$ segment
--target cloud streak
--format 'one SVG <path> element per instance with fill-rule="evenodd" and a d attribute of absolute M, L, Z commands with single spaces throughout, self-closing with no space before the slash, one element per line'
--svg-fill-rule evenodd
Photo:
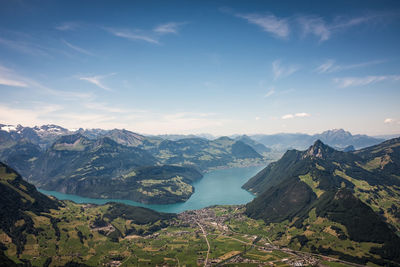
<path fill-rule="evenodd" d="M 154 44 L 159 44 L 159 41 L 153 37 L 146 35 L 142 33 L 133 32 L 129 30 L 124 29 L 106 28 L 107 31 L 113 35 L 118 37 L 123 38 L 134 41 L 143 41 Z"/>
<path fill-rule="evenodd" d="M 10 86 L 15 87 L 28 87 L 28 84 L 22 79 L 13 74 L 12 70 L 0 65 L 0 85 Z"/>
<path fill-rule="evenodd" d="M 75 45 L 73 45 L 70 43 L 64 40 L 61 40 L 65 45 L 74 50 L 80 53 L 92 56 L 94 55 L 90 52 L 82 48 Z"/>
<path fill-rule="evenodd" d="M 56 29 L 60 31 L 71 31 L 77 29 L 79 27 L 79 23 L 75 22 L 64 22 L 54 27 Z"/>
<path fill-rule="evenodd" d="M 309 117 L 312 115 L 308 113 L 302 112 L 303 113 L 287 114 L 282 116 L 281 118 L 284 120 L 298 118 L 302 118 Z"/>
<path fill-rule="evenodd" d="M 274 93 L 275 95 L 275 89 L 273 86 L 264 96 L 264 98 L 267 98 L 273 95 Z"/>
<path fill-rule="evenodd" d="M 133 41 L 143 41 L 148 43 L 160 45 L 160 41 L 159 40 L 161 36 L 169 34 L 179 34 L 179 28 L 186 23 L 172 22 L 167 23 L 161 24 L 155 27 L 153 30 L 149 31 L 138 30 L 120 29 L 106 27 L 103 29 L 115 36 Z"/>
<path fill-rule="evenodd" d="M 334 78 L 333 80 L 340 88 L 344 88 L 356 86 L 364 86 L 375 83 L 379 82 L 388 81 L 399 81 L 400 79 L 400 75 L 383 75 L 379 76 L 374 76 L 358 77 L 354 77 Z"/>
<path fill-rule="evenodd" d="M 366 62 L 354 64 L 344 65 L 339 65 L 335 64 L 335 60 L 329 59 L 323 63 L 314 70 L 318 73 L 331 73 L 346 70 L 360 68 L 378 64 L 385 62 L 384 60 L 377 60 Z"/>
<path fill-rule="evenodd" d="M 287 77 L 299 70 L 299 66 L 297 65 L 282 66 L 281 61 L 279 60 L 274 60 L 272 64 L 272 69 L 274 77 L 274 80 L 281 79 L 279 78 Z"/>
<path fill-rule="evenodd" d="M 317 37 L 320 43 L 329 40 L 333 34 L 364 24 L 370 23 L 380 18 L 384 18 L 388 17 L 388 14 L 382 13 L 371 14 L 355 17 L 349 17 L 337 16 L 332 22 L 327 22 L 326 19 L 321 16 L 313 15 L 297 15 L 285 18 L 281 17 L 278 17 L 271 13 L 264 14 L 256 13 L 237 13 L 232 10 L 234 9 L 226 8 L 221 8 L 220 11 L 245 20 L 249 23 L 260 27 L 263 31 L 271 34 L 275 37 L 282 39 L 288 39 L 291 33 L 292 32 L 300 30 L 302 36 L 305 37 L 311 35 Z"/>
<path fill-rule="evenodd" d="M 272 14 L 260 15 L 262 14 L 235 14 L 236 17 L 241 18 L 247 20 L 248 23 L 256 25 L 260 27 L 264 31 L 272 34 L 276 37 L 282 38 L 286 38 L 290 35 L 289 23 L 287 19 L 277 17 Z"/>
<path fill-rule="evenodd" d="M 36 44 L 30 42 L 22 41 L 11 40 L 3 38 L 0 37 L 0 44 L 18 52 L 31 55 L 38 56 L 49 56 L 49 54 L 45 51 L 46 49 Z"/>
<path fill-rule="evenodd" d="M 344 31 L 350 28 L 369 23 L 378 19 L 383 18 L 388 16 L 388 14 L 380 13 L 375 14 L 362 16 L 350 18 L 340 17 L 336 17 L 332 23 L 327 23 L 322 17 L 318 16 L 298 16 L 297 21 L 300 26 L 303 36 L 312 35 L 316 36 L 320 42 L 323 42 L 329 40 L 333 34 L 342 31 Z"/>
<path fill-rule="evenodd" d="M 160 34 L 178 34 L 179 28 L 184 23 L 170 22 L 169 23 L 161 24 L 156 27 L 153 31 Z"/>
<path fill-rule="evenodd" d="M 303 16 L 298 18 L 298 22 L 302 30 L 303 36 L 310 35 L 308 34 L 314 35 L 318 37 L 320 42 L 321 42 L 325 41 L 329 39 L 331 35 L 331 32 L 325 22 L 321 17 L 313 16 Z"/>
<path fill-rule="evenodd" d="M 91 76 L 81 77 L 78 79 L 81 80 L 86 81 L 95 85 L 98 87 L 107 91 L 112 91 L 112 89 L 111 89 L 102 82 L 103 79 L 109 76 L 114 75 L 114 73 L 106 75 L 104 75 Z"/>

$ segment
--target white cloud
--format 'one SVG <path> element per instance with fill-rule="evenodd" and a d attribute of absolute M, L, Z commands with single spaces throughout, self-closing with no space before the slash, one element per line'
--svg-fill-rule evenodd
<path fill-rule="evenodd" d="M 27 77 L 22 76 L 18 74 L 13 70 L 0 65 L 0 84 L 11 86 L 29 88 L 35 90 L 35 93 L 50 95 L 61 97 L 66 100 L 67 99 L 88 99 L 94 96 L 90 93 L 81 92 L 67 91 L 55 90 L 44 85 L 34 80 Z"/>
<path fill-rule="evenodd" d="M 330 37 L 331 33 L 328 27 L 325 22 L 321 17 L 313 16 L 303 16 L 298 18 L 298 22 L 302 29 L 304 37 L 305 35 L 311 34 L 317 36 L 321 42 L 328 40 Z"/>
<path fill-rule="evenodd" d="M 1 76 L 1 73 L 0 76 L 0 85 L 3 85 L 17 87 L 26 87 L 28 86 L 25 82 L 21 81 L 8 79 Z"/>
<path fill-rule="evenodd" d="M 384 121 L 385 124 L 389 124 L 395 122 L 395 120 L 391 118 L 386 118 Z"/>
<path fill-rule="evenodd" d="M 319 41 L 322 42 L 327 40 L 331 38 L 332 34 L 336 32 L 343 31 L 349 28 L 357 26 L 363 24 L 368 23 L 377 19 L 387 17 L 387 14 L 379 13 L 380 14 L 375 14 L 364 16 L 349 18 L 340 17 L 336 17 L 332 23 L 327 23 L 322 17 L 316 16 L 301 16 L 297 17 L 297 21 L 299 24 L 304 36 L 309 35 L 314 35 L 319 38 Z"/>
<path fill-rule="evenodd" d="M 171 22 L 163 24 L 157 26 L 153 31 L 160 34 L 177 34 L 180 26 L 183 24 L 181 23 L 174 22 Z"/>
<path fill-rule="evenodd" d="M 0 44 L 18 52 L 31 55 L 38 56 L 49 56 L 48 52 L 47 54 L 47 49 L 41 46 L 36 43 L 24 41 L 16 40 L 10 40 L 8 39 L 0 38 Z"/>
<path fill-rule="evenodd" d="M 154 44 L 159 44 L 159 42 L 155 37 L 150 35 L 151 34 L 146 34 L 142 32 L 138 31 L 133 32 L 128 30 L 122 29 L 106 28 L 104 29 L 115 36 L 123 38 L 130 40 L 137 41 L 143 41 Z"/>
<path fill-rule="evenodd" d="M 257 116 L 256 118 L 255 116 L 255 120 L 258 121 L 261 119 L 261 118 Z"/>
<path fill-rule="evenodd" d="M 74 50 L 80 53 L 92 56 L 94 55 L 90 52 L 82 48 L 75 45 L 73 45 L 70 43 L 64 40 L 61 40 L 65 45 Z"/>
<path fill-rule="evenodd" d="M 310 117 L 311 115 L 312 114 L 301 112 L 303 113 L 287 114 L 282 116 L 281 118 L 285 120 L 290 119 L 299 118 Z"/>
<path fill-rule="evenodd" d="M 317 67 L 315 71 L 319 73 L 326 73 L 331 72 L 335 69 L 334 65 L 335 61 L 331 59 L 327 60 L 324 63 Z"/>
<path fill-rule="evenodd" d="M 76 22 L 63 22 L 65 23 L 61 23 L 54 28 L 60 31 L 69 31 L 77 29 L 79 26 L 80 25 Z"/>
<path fill-rule="evenodd" d="M 285 114 L 287 115 L 283 115 L 282 118 L 283 119 L 293 119 L 294 117 L 294 115 L 292 114 Z"/>
<path fill-rule="evenodd" d="M 273 87 L 263 96 L 266 98 L 270 97 L 271 96 L 275 93 L 275 88 Z"/>
<path fill-rule="evenodd" d="M 387 16 L 383 14 L 373 14 L 375 15 L 370 15 L 357 17 L 353 18 L 347 18 L 338 17 L 335 19 L 335 23 L 329 28 L 333 29 L 344 29 L 355 26 L 365 23 L 370 22 L 370 21 L 383 16 Z"/>
<path fill-rule="evenodd" d="M 378 64 L 385 62 L 384 60 L 377 60 L 360 63 L 355 64 L 343 65 L 339 65 L 335 64 L 335 60 L 329 59 L 323 63 L 315 69 L 316 72 L 321 73 L 330 73 L 335 72 L 352 69 L 365 67 L 368 66 Z"/>
<path fill-rule="evenodd" d="M 396 81 L 400 80 L 400 75 L 382 75 L 380 76 L 376 76 L 356 77 L 352 77 L 336 78 L 332 81 L 336 82 L 340 88 L 344 88 L 354 86 L 363 86 L 368 85 L 374 83 L 385 81 Z"/>
<path fill-rule="evenodd" d="M 282 66 L 280 60 L 275 60 L 272 64 L 272 69 L 275 81 L 277 79 L 289 76 L 299 70 L 299 66 L 296 65 Z"/>
<path fill-rule="evenodd" d="M 303 113 L 305 112 L 301 113 L 297 113 L 293 116 L 298 117 L 308 117 L 312 116 L 308 113 Z"/>
<path fill-rule="evenodd" d="M 112 91 L 112 89 L 111 89 L 105 85 L 103 83 L 101 80 L 109 76 L 114 75 L 114 73 L 106 75 L 89 76 L 87 77 L 80 77 L 79 80 L 83 80 L 91 83 L 107 91 Z"/>
<path fill-rule="evenodd" d="M 264 30 L 263 31 L 271 33 L 277 37 L 282 38 L 286 38 L 288 37 L 290 32 L 289 28 L 289 24 L 287 19 L 279 18 L 271 14 L 264 15 L 256 14 L 237 14 L 234 16 L 244 19 L 246 19 L 249 23 L 254 24 L 262 28 Z"/>
<path fill-rule="evenodd" d="M 1 65 L 0 66 L 0 85 L 3 85 L 17 87 L 28 87 L 28 85 L 26 81 L 24 81 L 24 79 L 15 75 L 13 71 Z"/>

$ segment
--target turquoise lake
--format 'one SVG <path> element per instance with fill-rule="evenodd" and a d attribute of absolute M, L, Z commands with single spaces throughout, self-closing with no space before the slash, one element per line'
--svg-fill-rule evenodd
<path fill-rule="evenodd" d="M 82 197 L 75 195 L 65 194 L 57 192 L 38 189 L 42 193 L 53 196 L 61 200 L 70 200 L 79 203 L 83 203 L 104 204 L 108 202 L 118 202 L 130 205 L 145 207 L 161 212 L 179 213 L 188 210 L 200 209 L 209 206 L 213 205 L 244 204 L 250 202 L 255 196 L 240 187 L 265 166 L 238 168 L 233 168 L 216 170 L 206 173 L 202 179 L 194 183 L 195 193 L 191 196 L 189 200 L 183 203 L 169 204 L 164 205 L 144 204 L 129 200 L 109 199 L 95 199 Z"/>

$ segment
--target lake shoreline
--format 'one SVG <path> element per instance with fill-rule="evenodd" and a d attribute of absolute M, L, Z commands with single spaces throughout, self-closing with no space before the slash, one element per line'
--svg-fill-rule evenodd
<path fill-rule="evenodd" d="M 123 203 L 129 205 L 149 208 L 161 212 L 179 213 L 188 210 L 193 210 L 215 205 L 226 205 L 245 204 L 251 201 L 256 196 L 240 187 L 265 166 L 260 164 L 259 166 L 235 167 L 213 170 L 205 173 L 203 178 L 197 181 L 192 184 L 195 189 L 193 194 L 187 201 L 171 204 L 145 204 L 129 200 L 113 199 L 95 199 L 82 197 L 75 195 L 65 194 L 58 192 L 45 190 L 38 188 L 39 191 L 47 195 L 49 195 L 61 200 L 69 200 L 76 203 L 93 204 L 97 204 L 101 205 L 110 202 L 114 202 Z"/>

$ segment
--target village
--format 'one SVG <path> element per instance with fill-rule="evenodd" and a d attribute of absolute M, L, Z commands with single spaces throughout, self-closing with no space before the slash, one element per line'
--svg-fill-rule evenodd
<path fill-rule="evenodd" d="M 228 221 L 232 219 L 239 220 L 244 220 L 243 214 L 239 212 L 235 212 L 239 207 L 233 212 L 229 212 L 217 215 L 214 209 L 211 207 L 198 210 L 188 211 L 179 214 L 179 220 L 181 224 L 197 228 L 196 234 L 202 235 L 208 245 L 209 249 L 206 254 L 201 254 L 197 260 L 197 266 L 215 266 L 227 264 L 256 264 L 259 266 L 275 266 L 279 263 L 291 266 L 319 266 L 320 258 L 307 253 L 294 251 L 288 248 L 282 248 L 273 244 L 268 238 L 255 235 L 240 234 L 232 230 L 226 223 Z M 243 244 L 243 251 L 233 251 L 217 258 L 209 258 L 210 249 L 208 240 L 211 235 L 223 236 Z M 267 254 L 276 251 L 280 251 L 286 254 L 287 257 L 272 261 L 265 261 L 258 259 L 251 259 L 243 256 L 244 252 L 249 249 L 253 249 Z"/>

